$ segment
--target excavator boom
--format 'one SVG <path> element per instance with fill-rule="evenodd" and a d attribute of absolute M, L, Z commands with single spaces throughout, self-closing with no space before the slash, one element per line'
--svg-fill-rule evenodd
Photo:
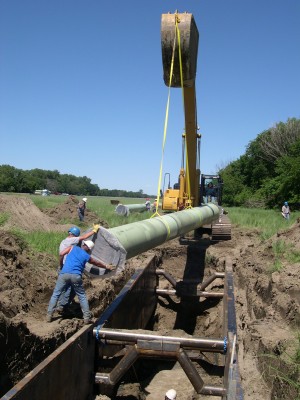
<path fill-rule="evenodd" d="M 189 206 L 199 206 L 199 197 L 200 171 L 197 167 L 197 152 L 198 148 L 197 143 L 200 136 L 197 132 L 198 128 L 197 123 L 196 96 L 195 84 L 197 65 L 197 59 L 199 35 L 197 27 L 192 14 L 188 13 L 177 13 L 173 14 L 163 14 L 161 22 L 161 40 L 164 81 L 167 86 L 178 88 L 182 86 L 184 103 L 185 131 L 183 135 L 185 140 L 185 168 L 180 169 L 178 187 L 173 189 L 168 189 L 164 195 L 163 202 L 163 210 L 170 211 L 176 211 Z"/>

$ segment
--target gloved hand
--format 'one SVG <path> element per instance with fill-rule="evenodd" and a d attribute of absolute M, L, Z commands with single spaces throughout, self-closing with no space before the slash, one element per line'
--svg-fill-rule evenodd
<path fill-rule="evenodd" d="M 98 224 L 94 224 L 93 227 L 93 232 L 96 233 L 97 233 L 100 228 L 100 225 Z"/>
<path fill-rule="evenodd" d="M 116 269 L 116 266 L 111 264 L 107 264 L 106 267 L 106 269 L 112 271 Z"/>

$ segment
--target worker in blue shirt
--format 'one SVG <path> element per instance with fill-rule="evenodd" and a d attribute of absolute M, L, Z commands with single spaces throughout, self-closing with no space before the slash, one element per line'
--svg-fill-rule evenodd
<path fill-rule="evenodd" d="M 89 240 L 84 240 L 81 248 L 77 246 L 71 246 L 65 250 L 65 254 L 67 254 L 64 264 L 60 272 L 52 295 L 48 307 L 46 321 L 51 323 L 53 313 L 56 307 L 59 297 L 66 289 L 71 284 L 79 300 L 82 311 L 85 325 L 91 322 L 91 316 L 88 302 L 83 285 L 82 277 L 82 273 L 87 262 L 94 265 L 111 271 L 115 269 L 115 267 L 111 265 L 107 265 L 100 261 L 92 257 L 89 253 L 94 247 L 93 241 Z"/>

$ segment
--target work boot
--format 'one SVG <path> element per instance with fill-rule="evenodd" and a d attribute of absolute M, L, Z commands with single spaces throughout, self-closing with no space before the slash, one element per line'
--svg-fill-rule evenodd
<path fill-rule="evenodd" d="M 64 313 L 64 307 L 60 306 L 56 308 L 57 313 L 60 315 Z"/>
<path fill-rule="evenodd" d="M 46 322 L 48 322 L 48 323 L 52 322 L 52 314 L 47 314 L 46 318 Z"/>
<path fill-rule="evenodd" d="M 92 323 L 92 321 L 89 317 L 88 319 L 84 319 L 84 325 L 87 325 Z"/>

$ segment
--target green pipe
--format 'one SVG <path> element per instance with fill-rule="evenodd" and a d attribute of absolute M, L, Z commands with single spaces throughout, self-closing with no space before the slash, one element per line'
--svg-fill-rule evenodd
<path fill-rule="evenodd" d="M 210 203 L 203 206 L 172 213 L 162 216 L 151 218 L 141 221 L 108 229 L 109 233 L 114 236 L 126 251 L 126 259 L 128 259 L 160 245 L 170 240 L 192 231 L 219 218 L 220 212 L 217 205 Z"/>
<path fill-rule="evenodd" d="M 91 277 L 96 278 L 107 278 L 124 271 L 126 260 L 158 246 L 168 241 L 192 231 L 204 225 L 209 224 L 215 220 L 219 219 L 220 213 L 219 207 L 211 202 L 203 206 L 176 212 L 161 216 L 156 216 L 145 220 L 124 225 L 108 229 L 101 227 L 98 232 L 94 237 L 95 246 L 92 251 L 92 256 L 97 259 L 107 264 L 111 264 L 116 266 L 116 270 L 107 274 L 105 269 L 97 268 L 87 262 L 85 269 L 85 273 Z"/>
<path fill-rule="evenodd" d="M 144 204 L 130 204 L 126 205 L 120 204 L 116 207 L 115 211 L 118 215 L 127 216 L 131 213 L 129 212 L 141 212 L 146 211 L 146 205 Z"/>

